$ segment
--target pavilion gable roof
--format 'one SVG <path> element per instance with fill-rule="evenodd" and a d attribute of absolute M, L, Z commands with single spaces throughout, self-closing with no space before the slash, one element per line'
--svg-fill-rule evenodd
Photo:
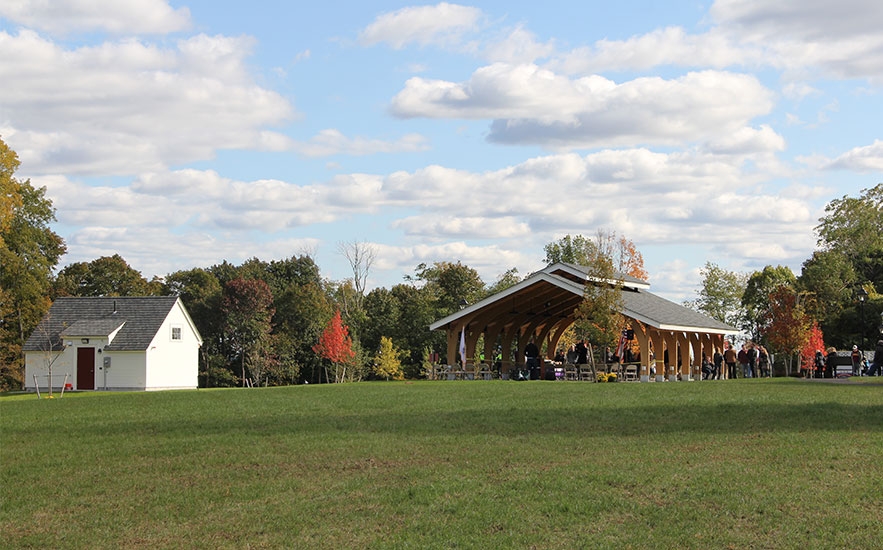
<path fill-rule="evenodd" d="M 542 309 L 542 315 L 559 317 L 574 317 L 576 308 L 582 298 L 589 271 L 587 267 L 564 263 L 556 263 L 536 272 L 513 286 L 466 307 L 441 319 L 430 325 L 430 330 L 440 330 L 451 324 L 470 323 L 474 320 L 482 320 L 482 324 L 488 324 L 491 319 L 508 314 L 512 318 L 518 311 L 508 311 L 506 304 L 520 300 L 523 306 L 525 300 L 529 301 L 529 309 Z M 623 284 L 623 314 L 657 329 L 722 334 L 731 334 L 739 331 L 717 320 L 651 293 L 647 282 L 633 277 L 624 276 L 621 281 L 597 281 Z M 521 313 L 518 322 L 525 324 L 530 322 L 531 317 Z M 533 316 L 541 314 L 538 310 Z"/>

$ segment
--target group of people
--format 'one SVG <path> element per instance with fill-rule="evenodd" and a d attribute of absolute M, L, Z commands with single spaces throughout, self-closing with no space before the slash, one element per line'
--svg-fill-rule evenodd
<path fill-rule="evenodd" d="M 584 364 L 588 363 L 589 346 L 587 340 L 579 340 L 571 345 L 567 352 L 565 352 L 562 347 L 557 350 L 554 360 L 559 363 Z"/>
<path fill-rule="evenodd" d="M 701 368 L 703 381 L 725 378 L 734 379 L 739 377 L 748 378 L 771 377 L 773 357 L 764 346 L 751 342 L 746 342 L 738 352 L 730 341 L 725 350 L 715 349 L 711 357 L 703 353 Z M 883 375 L 883 339 L 877 342 L 874 355 L 870 365 L 857 346 L 853 346 L 851 355 L 852 365 L 852 373 L 855 377 L 861 375 L 872 376 L 878 374 Z M 804 376 L 821 376 L 827 378 L 836 377 L 837 357 L 837 350 L 831 346 L 824 355 L 821 350 L 817 350 L 812 367 L 804 371 Z M 566 354 L 563 349 L 557 350 L 555 361 L 577 364 L 587 363 L 589 348 L 585 340 L 580 340 L 572 345 Z M 532 341 L 526 351 L 528 364 L 537 367 L 539 350 Z"/>
<path fill-rule="evenodd" d="M 883 338 L 877 342 L 872 361 L 869 363 L 867 358 L 857 345 L 852 345 L 852 351 L 850 355 L 852 376 L 872 376 L 880 374 L 883 367 Z M 804 377 L 810 377 L 833 378 L 837 376 L 838 354 L 836 348 L 828 347 L 824 355 L 821 350 L 816 350 L 812 365 L 804 369 Z"/>
<path fill-rule="evenodd" d="M 773 358 L 764 346 L 747 341 L 737 353 L 732 343 L 728 343 L 727 349 L 722 352 L 716 348 L 711 358 L 704 354 L 701 368 L 702 372 L 702 379 L 707 380 L 726 378 L 733 379 L 738 378 L 741 371 L 741 378 L 770 377 Z"/>

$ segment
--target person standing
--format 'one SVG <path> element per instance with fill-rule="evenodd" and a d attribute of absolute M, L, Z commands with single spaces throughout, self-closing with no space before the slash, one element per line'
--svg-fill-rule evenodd
<path fill-rule="evenodd" d="M 586 344 L 585 340 L 579 340 L 576 345 L 577 364 L 588 364 L 588 348 Z"/>
<path fill-rule="evenodd" d="M 731 343 L 727 343 L 729 344 L 727 348 L 724 353 L 724 361 L 727 367 L 727 378 L 732 379 L 737 379 L 737 372 L 736 368 L 737 360 L 737 354 Z"/>
<path fill-rule="evenodd" d="M 540 350 L 532 338 L 525 348 L 526 366 L 530 373 L 530 379 L 534 380 L 540 377 L 539 361 L 538 361 Z"/>
<path fill-rule="evenodd" d="M 837 353 L 836 348 L 832 347 L 827 348 L 827 353 L 825 361 L 825 378 L 834 378 L 836 374 L 837 360 Z"/>
<path fill-rule="evenodd" d="M 851 354 L 852 372 L 852 376 L 858 376 L 861 374 L 862 352 L 859 350 L 857 345 L 853 345 Z"/>
<path fill-rule="evenodd" d="M 759 375 L 761 377 L 770 377 L 770 358 L 769 354 L 764 346 L 759 346 L 758 351 L 758 359 L 757 359 Z"/>
<path fill-rule="evenodd" d="M 747 377 L 753 378 L 757 377 L 757 365 L 758 353 L 757 346 L 753 343 L 749 343 L 747 351 L 748 361 L 748 366 L 749 376 Z"/>
<path fill-rule="evenodd" d="M 816 350 L 815 356 L 814 358 L 813 373 L 810 377 L 822 377 L 825 365 L 825 360 L 824 356 L 820 350 Z"/>
<path fill-rule="evenodd" d="M 868 370 L 867 376 L 873 376 L 878 373 L 883 369 L 883 339 L 880 339 L 876 345 L 874 354 L 872 362 Z"/>
<path fill-rule="evenodd" d="M 737 355 L 738 361 L 741 367 L 742 373 L 743 378 L 749 378 L 748 363 L 748 355 L 747 351 L 746 344 L 744 344 L 740 350 Z"/>
<path fill-rule="evenodd" d="M 721 379 L 722 374 L 723 362 L 724 358 L 722 353 L 718 348 L 714 348 L 713 361 L 714 369 L 712 379 Z"/>

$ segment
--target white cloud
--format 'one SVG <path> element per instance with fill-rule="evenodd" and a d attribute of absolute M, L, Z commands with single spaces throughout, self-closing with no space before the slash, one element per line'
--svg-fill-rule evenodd
<path fill-rule="evenodd" d="M 495 245 L 475 245 L 462 241 L 455 241 L 438 244 L 423 244 L 408 246 L 395 246 L 380 244 L 375 244 L 378 253 L 376 267 L 380 269 L 395 271 L 402 273 L 413 273 L 415 266 L 420 263 L 431 264 L 435 262 L 455 262 L 459 261 L 477 271 L 482 279 L 487 282 L 493 281 L 501 274 L 513 267 L 518 267 L 521 273 L 527 273 L 542 268 L 541 258 L 535 258 L 525 255 L 521 249 Z"/>
<path fill-rule="evenodd" d="M 777 39 L 781 38 L 814 42 L 852 38 L 858 36 L 877 34 L 883 25 L 883 4 L 874 0 L 841 0 L 837 2 L 826 0 L 803 0 L 799 2 L 767 2 L 763 0 L 716 0 L 709 12 L 719 24 L 736 27 L 750 34 L 751 40 Z"/>
<path fill-rule="evenodd" d="M 654 250 L 678 242 L 679 257 L 700 249 L 723 263 L 728 257 L 755 263 L 800 261 L 812 246 L 812 229 L 818 217 L 805 193 L 770 194 L 756 191 L 755 178 L 744 172 L 739 157 L 693 152 L 660 153 L 643 149 L 604 150 L 587 155 L 565 154 L 541 156 L 493 171 L 474 172 L 435 165 L 418 170 L 385 175 L 341 174 L 326 181 L 307 185 L 277 180 L 242 181 L 224 177 L 215 171 L 190 169 L 144 174 L 123 186 L 94 186 L 57 176 L 32 178 L 35 185 L 46 185 L 62 226 L 78 228 L 67 238 L 72 254 L 67 263 L 119 251 L 134 265 L 149 275 L 226 260 L 284 257 L 311 243 L 313 249 L 319 241 L 295 237 L 304 226 L 333 223 L 358 216 L 382 214 L 390 229 L 403 237 L 401 244 L 381 246 L 383 260 L 376 269 L 410 272 L 419 261 L 463 261 L 490 281 L 511 266 L 524 272 L 538 268 L 541 258 L 529 254 L 564 233 L 592 235 L 598 228 L 609 228 L 634 240 L 646 257 Z M 654 285 L 663 284 L 654 271 Z M 140 239 L 154 239 L 139 246 Z"/>
<path fill-rule="evenodd" d="M 883 140 L 877 139 L 873 144 L 854 148 L 833 159 L 829 159 L 823 156 L 809 157 L 802 157 L 798 159 L 821 170 L 846 170 L 858 173 L 883 173 Z"/>
<path fill-rule="evenodd" d="M 177 42 L 173 49 L 131 40 L 68 49 L 25 29 L 14 36 L 0 30 L 0 81 L 13 82 L 17 85 L 0 87 L 0 120 L 11 130 L 7 138 L 31 173 L 122 174 L 152 171 L 171 165 L 212 158 L 216 150 L 226 148 L 281 150 L 288 146 L 287 138 L 266 128 L 291 119 L 295 112 L 287 100 L 277 93 L 255 85 L 244 62 L 254 42 L 251 38 L 197 35 Z"/>
<path fill-rule="evenodd" d="M 571 74 L 587 74 L 612 70 L 642 70 L 662 65 L 716 68 L 720 69 L 741 64 L 757 55 L 753 50 L 737 45 L 725 34 L 715 31 L 697 35 L 689 35 L 682 27 L 669 27 L 655 30 L 643 35 L 637 35 L 625 40 L 598 40 L 594 45 L 581 47 L 558 55 L 550 62 L 549 67 Z"/>
<path fill-rule="evenodd" d="M 709 150 L 716 153 L 731 154 L 750 154 L 760 152 L 779 152 L 785 150 L 785 140 L 768 125 L 762 125 L 759 129 L 744 127 L 732 133 L 725 133 L 719 137 L 713 138 L 708 146 Z"/>
<path fill-rule="evenodd" d="M 771 2 L 764 0 L 717 0 L 710 10 L 711 20 L 717 24 L 704 33 L 690 34 L 682 27 L 675 26 L 658 29 L 623 40 L 602 39 L 590 45 L 551 55 L 548 68 L 568 74 L 589 74 L 605 71 L 644 70 L 659 66 L 696 67 L 722 69 L 733 67 L 772 67 L 802 78 L 813 75 L 811 69 L 820 69 L 837 78 L 866 78 L 876 82 L 883 78 L 883 21 L 883 4 L 876 0 L 847 0 L 840 2 L 825 0 L 808 0 L 804 2 Z"/>
<path fill-rule="evenodd" d="M 482 15 L 481 9 L 443 2 L 432 6 L 407 7 L 381 15 L 360 33 L 360 41 L 367 46 L 385 42 L 395 49 L 400 49 L 409 44 L 450 46 L 459 44 L 464 33 L 476 31 Z"/>
<path fill-rule="evenodd" d="M 821 93 L 818 89 L 803 82 L 788 82 L 783 88 L 783 95 L 787 98 L 795 101 L 799 101 L 807 97 L 818 95 Z"/>
<path fill-rule="evenodd" d="M 428 150 L 427 140 L 419 134 L 408 134 L 394 141 L 388 141 L 358 137 L 349 138 L 337 129 L 325 129 L 306 142 L 294 142 L 289 145 L 289 149 L 308 157 L 320 157 L 341 154 L 356 156 L 361 156 L 382 153 L 411 152 Z"/>
<path fill-rule="evenodd" d="M 423 215 L 409 217 L 398 220 L 392 224 L 393 228 L 402 230 L 406 235 L 424 237 L 435 239 L 442 235 L 449 238 L 490 239 L 507 239 L 521 237 L 530 234 L 530 226 L 523 221 L 513 216 L 507 216 L 492 218 L 478 216 L 472 217 L 456 217 L 428 213 Z"/>
<path fill-rule="evenodd" d="M 477 69 L 468 82 L 458 83 L 414 77 L 408 80 L 404 89 L 393 98 L 390 108 L 395 115 L 405 117 L 496 119 L 491 126 L 489 140 L 500 143 L 529 143 L 557 147 L 627 146 L 642 144 L 680 144 L 711 139 L 721 134 L 738 132 L 754 117 L 768 113 L 772 107 L 772 94 L 753 76 L 714 71 L 692 72 L 673 80 L 651 77 L 639 78 L 619 84 L 599 76 L 570 79 L 534 65 L 510 65 L 498 63 Z"/>
<path fill-rule="evenodd" d="M 824 0 L 807 0 L 799 2 L 768 2 L 761 0 L 717 0 L 710 10 L 711 15 L 725 32 L 738 39 L 743 46 L 761 48 L 765 54 L 758 61 L 791 72 L 811 67 L 817 67 L 838 78 L 866 78 L 879 81 L 883 72 L 883 32 L 883 4 L 875 0 L 846 0 L 835 2 Z"/>
<path fill-rule="evenodd" d="M 146 34 L 162 34 L 186 30 L 191 27 L 190 13 L 186 7 L 174 9 L 164 0 L 151 0 L 99 2 L 92 0 L 67 0 L 60 2 L 47 0 L 15 0 L 0 3 L 0 16 L 29 27 L 53 34 L 62 35 L 73 32 L 87 31 L 104 31 L 117 34 L 131 35 Z"/>
<path fill-rule="evenodd" d="M 551 41 L 544 43 L 539 42 L 534 33 L 527 30 L 521 25 L 510 30 L 503 38 L 497 41 L 489 41 L 483 51 L 484 57 L 492 62 L 500 62 L 512 64 L 520 64 L 531 63 L 540 58 L 551 56 L 555 51 L 554 43 Z"/>

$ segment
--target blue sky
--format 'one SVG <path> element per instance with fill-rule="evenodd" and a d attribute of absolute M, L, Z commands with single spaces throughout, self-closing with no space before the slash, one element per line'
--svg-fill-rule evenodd
<path fill-rule="evenodd" d="M 377 252 L 368 286 L 392 286 L 422 262 L 463 261 L 490 283 L 513 266 L 523 275 L 542 267 L 543 245 L 566 235 L 613 231 L 634 241 L 644 257 L 653 290 L 677 301 L 693 297 L 706 261 L 743 272 L 781 263 L 797 271 L 815 247 L 814 227 L 828 202 L 883 182 L 883 3 L 869 0 L 778 2 L 723 0 L 715 2 L 482 2 L 478 3 L 336 2 L 309 3 L 135 0 L 110 2 L 25 0 L 0 6 L 0 135 L 20 155 L 20 176 L 46 188 L 57 209 L 57 229 L 69 246 L 61 265 L 118 253 L 146 276 L 254 257 L 269 260 L 310 252 L 330 280 L 351 277 L 339 243 L 365 242 Z"/>

